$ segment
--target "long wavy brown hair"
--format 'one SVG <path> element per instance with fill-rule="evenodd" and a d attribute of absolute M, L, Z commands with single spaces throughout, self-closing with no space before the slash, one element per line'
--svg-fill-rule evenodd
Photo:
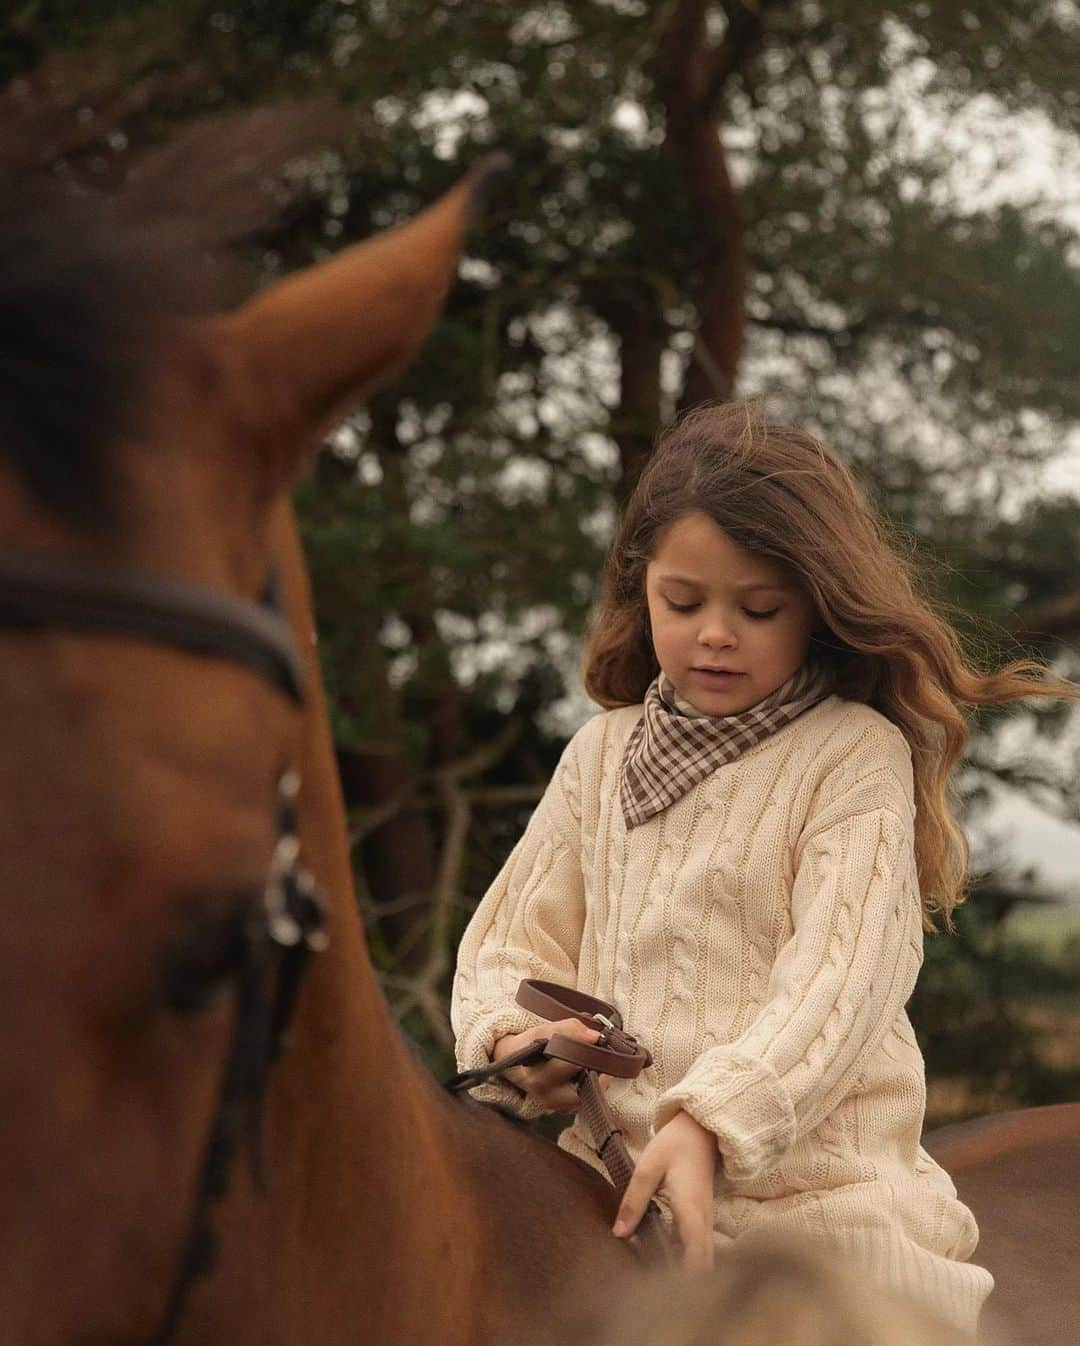
<path fill-rule="evenodd" d="M 644 574 L 666 528 L 689 513 L 703 512 L 741 547 L 785 563 L 797 574 L 814 600 L 819 619 L 813 645 L 834 667 L 838 695 L 870 704 L 900 728 L 911 748 L 916 809 L 915 850 L 927 929 L 939 913 L 951 925 L 951 911 L 965 899 L 969 854 L 950 787 L 951 772 L 967 742 L 970 730 L 962 708 L 994 705 L 1031 697 L 1080 697 L 1080 686 L 1055 679 L 1041 662 L 1024 658 L 984 673 L 971 665 L 943 606 L 929 596 L 928 574 L 901 531 L 874 513 L 845 464 L 821 441 L 801 428 L 771 423 L 758 403 L 731 403 L 700 406 L 664 431 L 626 506 L 606 564 L 583 655 L 583 677 L 588 694 L 606 709 L 640 702 L 659 668 L 650 638 Z"/>

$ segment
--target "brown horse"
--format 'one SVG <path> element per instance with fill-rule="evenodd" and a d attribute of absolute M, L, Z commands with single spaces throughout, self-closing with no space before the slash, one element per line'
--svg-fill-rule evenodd
<path fill-rule="evenodd" d="M 635 1253 L 611 1237 L 612 1192 L 596 1173 L 479 1104 L 448 1097 L 414 1061 L 377 987 L 354 904 L 339 791 L 315 663 L 310 605 L 286 494 L 328 422 L 407 359 L 437 315 L 484 173 L 475 174 L 414 222 L 308 270 L 218 318 L 151 315 L 143 301 L 158 279 L 117 253 L 122 239 L 76 213 L 57 222 L 49 200 L 0 229 L 0 308 L 5 305 L 0 447 L 1 847 L 6 933 L 0 971 L 0 1086 L 5 1136 L 0 1165 L 0 1313 L 4 1339 L 25 1346 L 147 1346 L 156 1340 L 238 1343 L 480 1343 L 530 1340 L 556 1297 L 634 1266 Z M 237 1026 L 269 986 L 250 965 L 263 894 L 277 839 L 276 784 L 290 766 L 302 775 L 299 814 L 306 860 L 331 898 L 329 951 L 314 959 L 266 1097 L 262 1141 L 265 1193 L 238 1143 L 236 1108 L 254 1125 L 266 1036 L 237 1044 Z M 289 652 L 272 615 L 257 608 L 277 561 L 288 615 L 307 661 L 308 703 L 298 714 Z M 199 1275 L 208 1230 L 218 1242 L 213 1272 Z M 241 1092 L 221 1084 L 227 1058 Z"/>
<path fill-rule="evenodd" d="M 1025 1346 L 1060 1346 L 1080 1339 L 1080 1103 L 1076 1103 L 1001 1114 L 943 1128 L 927 1137 L 927 1147 L 954 1177 L 960 1196 L 973 1210 L 981 1231 L 977 1259 L 994 1273 L 997 1287 L 988 1304 L 988 1315 L 1001 1323 L 1007 1339 Z"/>
<path fill-rule="evenodd" d="M 147 312 L 153 277 L 114 257 L 115 241 L 52 226 L 48 249 L 19 247 L 33 213 L 0 239 L 0 297 L 27 321 L 0 336 L 6 382 L 0 395 L 0 532 L 5 560 L 31 565 L 30 591 L 52 590 L 49 612 L 6 609 L 0 670 L 0 835 L 7 938 L 0 968 L 0 1091 L 6 1135 L 0 1163 L 0 1314 L 5 1338 L 22 1346 L 140 1346 L 154 1342 L 324 1346 L 540 1342 L 557 1303 L 600 1281 L 614 1285 L 634 1267 L 634 1253 L 610 1237 L 612 1192 L 593 1171 L 476 1103 L 446 1097 L 411 1056 L 377 987 L 353 901 L 342 805 L 315 660 L 310 595 L 286 493 L 326 425 L 405 361 L 436 316 L 483 175 L 476 174 L 415 221 L 285 281 L 224 316 L 198 319 Z M 253 964 L 267 875 L 278 853 L 277 784 L 288 767 L 300 772 L 299 825 L 305 860 L 330 898 L 328 951 L 314 956 L 266 1091 L 261 1130 L 265 1191 L 237 1138 L 247 1121 L 255 1151 L 268 1034 L 237 1042 L 237 1027 L 272 985 Z M 146 581 L 140 623 L 122 583 L 124 626 L 87 622 L 87 589 L 103 576 Z M 306 667 L 307 704 L 298 712 L 291 653 L 273 616 L 257 608 L 276 566 L 289 625 Z M 1034 1182 L 1008 1212 L 1019 1229 L 1034 1229 L 1041 1195 Z M 1034 1239 L 1014 1271 L 1056 1294 Z M 145 612 L 169 600 L 171 619 L 158 627 Z M 215 1234 L 214 1258 L 192 1231 Z"/>

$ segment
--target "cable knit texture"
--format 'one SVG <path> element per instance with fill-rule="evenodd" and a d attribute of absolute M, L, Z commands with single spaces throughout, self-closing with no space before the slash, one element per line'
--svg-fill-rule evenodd
<path fill-rule="evenodd" d="M 655 1061 L 636 1081 L 615 1081 L 607 1095 L 635 1159 L 658 1128 L 682 1108 L 716 1135 L 720 1154 L 715 1195 L 715 1229 L 726 1236 L 773 1227 L 828 1240 L 970 1333 L 993 1282 L 987 1271 L 966 1262 L 978 1242 L 974 1221 L 948 1177 L 919 1145 L 925 1104 L 924 1065 L 905 1011 L 923 957 L 920 901 L 913 852 L 914 811 L 910 751 L 900 731 L 870 707 L 831 696 L 734 761 L 720 767 L 665 811 L 628 831 L 619 804 L 621 763 L 641 706 L 596 715 L 572 738 L 528 827 L 471 920 L 459 949 L 451 1010 L 461 1070 L 487 1064 L 497 1038 L 538 1022 L 513 1002 L 518 982 L 526 976 L 561 982 L 615 1003 Z M 559 1144 L 603 1170 L 581 1119 L 561 1134 Z M 504 1083 L 477 1092 L 535 1116 L 535 1105 Z"/>

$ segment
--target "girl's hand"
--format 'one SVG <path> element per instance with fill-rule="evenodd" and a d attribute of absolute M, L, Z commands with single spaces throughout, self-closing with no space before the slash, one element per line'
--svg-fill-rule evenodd
<path fill-rule="evenodd" d="M 653 1194 L 662 1186 L 673 1213 L 679 1238 L 683 1246 L 684 1265 L 687 1270 L 711 1269 L 714 1258 L 713 1227 L 713 1184 L 718 1155 L 716 1138 L 685 1111 L 679 1111 L 651 1140 L 641 1154 L 619 1209 L 613 1232 L 620 1237 L 628 1237 L 637 1226 Z"/>
<path fill-rule="evenodd" d="M 536 1101 L 547 1111 L 570 1114 L 579 1111 L 580 1101 L 576 1087 L 572 1082 L 581 1071 L 581 1066 L 555 1059 L 546 1059 L 535 1065 L 513 1067 L 502 1076 Z M 558 1034 L 589 1044 L 595 1043 L 600 1035 L 599 1031 L 589 1028 L 576 1018 L 540 1024 L 519 1033 L 506 1035 L 495 1042 L 491 1056 L 495 1062 L 522 1049 L 533 1042 L 545 1040 Z M 605 1090 L 611 1082 L 611 1076 L 599 1075 L 599 1083 Z"/>

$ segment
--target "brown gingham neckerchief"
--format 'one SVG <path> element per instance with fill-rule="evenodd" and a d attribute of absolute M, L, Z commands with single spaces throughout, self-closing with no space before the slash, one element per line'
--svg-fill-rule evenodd
<path fill-rule="evenodd" d="M 628 740 L 624 758 L 620 800 L 628 830 L 663 811 L 718 767 L 732 761 L 827 696 L 833 688 L 829 668 L 813 659 L 801 665 L 791 678 L 756 705 L 736 714 L 716 717 L 701 711 L 684 699 L 662 671 L 650 685 L 644 699 L 644 714 Z"/>

